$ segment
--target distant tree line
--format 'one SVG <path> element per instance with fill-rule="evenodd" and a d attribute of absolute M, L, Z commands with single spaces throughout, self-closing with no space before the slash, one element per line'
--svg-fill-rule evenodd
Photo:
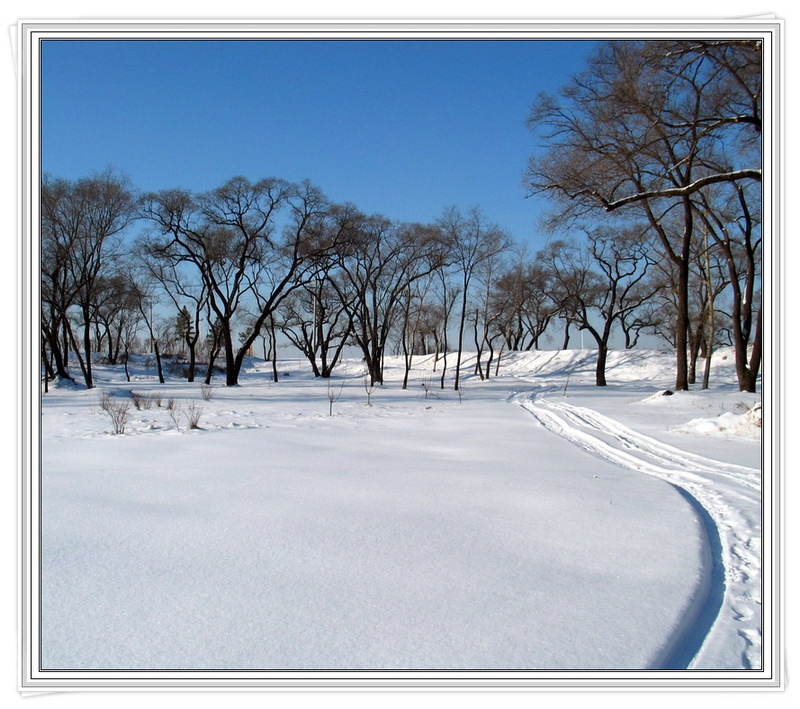
<path fill-rule="evenodd" d="M 531 192 L 553 196 L 552 227 L 560 230 L 539 253 L 529 254 L 500 227 L 487 221 L 480 209 L 447 208 L 433 224 L 400 223 L 331 201 L 312 183 L 235 177 L 215 189 L 198 194 L 177 188 L 139 195 L 124 177 L 108 172 L 73 181 L 44 176 L 41 199 L 41 343 L 44 380 L 71 379 L 74 361 L 87 387 L 93 387 L 92 358 L 100 352 L 111 363 L 126 363 L 132 351 L 150 351 L 163 382 L 165 356 L 181 353 L 189 381 L 223 371 L 227 386 L 238 384 L 246 357 L 258 342 L 275 366 L 279 341 L 288 341 L 306 357 L 316 377 L 330 377 L 347 346 L 359 348 L 371 385 L 382 384 L 386 354 L 403 355 L 406 387 L 414 356 L 434 356 L 437 386 L 460 388 L 466 350 L 478 352 L 473 371 L 482 379 L 496 375 L 504 352 L 536 349 L 558 326 L 565 349 L 574 330 L 588 333 L 597 350 L 596 384 L 606 385 L 606 360 L 613 335 L 633 348 L 644 334 L 661 336 L 676 349 L 676 386 L 683 390 L 698 380 L 697 361 L 705 357 L 704 386 L 708 386 L 708 362 L 715 347 L 733 344 L 740 388 L 754 392 L 761 359 L 760 46 L 754 42 L 607 42 L 558 98 L 540 96 L 531 112 L 530 126 L 542 139 L 544 150 L 529 162 L 526 180 Z"/>

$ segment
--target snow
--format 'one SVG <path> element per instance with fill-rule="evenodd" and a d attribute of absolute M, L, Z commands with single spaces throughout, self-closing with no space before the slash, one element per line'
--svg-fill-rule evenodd
<path fill-rule="evenodd" d="M 760 667 L 760 417 L 754 412 L 761 396 L 736 392 L 729 360 L 714 361 L 711 390 L 659 395 L 672 381 L 672 356 L 656 352 L 612 352 L 608 387 L 594 388 L 591 351 L 508 353 L 497 376 L 483 382 L 472 376 L 469 357 L 461 398 L 449 388 L 425 392 L 421 384 L 432 358 L 418 358 L 408 391 L 400 390 L 400 361 L 387 361 L 387 385 L 376 388 L 368 407 L 360 361 L 347 361 L 336 374 L 343 393 L 328 416 L 327 383 L 313 378 L 300 360 L 280 362 L 281 381 L 272 383 L 268 364 L 250 360 L 239 387 L 215 387 L 210 401 L 203 400 L 200 385 L 174 379 L 161 386 L 141 361 L 128 384 L 119 367 L 97 366 L 98 390 L 56 387 L 42 399 L 42 664 L 45 669 L 709 669 L 751 669 Z M 117 436 L 100 404 L 102 390 L 119 402 L 130 401 L 130 393 L 161 396 L 161 406 L 131 410 L 126 432 Z M 190 402 L 202 408 L 198 430 L 189 429 L 185 414 Z"/>

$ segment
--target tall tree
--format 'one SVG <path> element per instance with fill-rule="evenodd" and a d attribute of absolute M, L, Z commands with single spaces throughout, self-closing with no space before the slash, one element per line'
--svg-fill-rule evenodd
<path fill-rule="evenodd" d="M 124 230 L 135 217 L 136 197 L 127 179 L 108 171 L 73 181 L 44 176 L 41 190 L 41 227 L 43 243 L 44 316 L 42 320 L 46 338 L 56 359 L 59 376 L 67 375 L 63 362 L 65 353 L 60 350 L 57 330 L 63 328 L 78 355 L 81 351 L 69 323 L 68 311 L 74 307 L 80 313 L 82 328 L 82 355 L 79 360 L 87 388 L 93 388 L 92 357 L 92 316 L 103 274 L 109 267 L 115 244 L 113 238 Z"/>
<path fill-rule="evenodd" d="M 762 306 L 758 293 L 761 276 L 761 251 L 762 239 L 758 214 L 760 210 L 751 209 L 750 203 L 753 198 L 746 186 L 734 185 L 728 191 L 728 199 L 720 205 L 719 200 L 712 201 L 714 195 L 702 194 L 697 202 L 704 232 L 712 241 L 717 251 L 724 258 L 729 284 L 732 291 L 730 320 L 738 382 L 742 391 L 755 392 L 762 359 Z"/>
<path fill-rule="evenodd" d="M 557 311 L 552 295 L 552 274 L 538 262 L 530 262 L 525 257 L 514 263 L 494 281 L 492 295 L 496 309 L 503 308 L 506 312 L 504 327 L 506 348 L 513 350 L 527 350 L 538 349 L 540 340 Z"/>
<path fill-rule="evenodd" d="M 235 177 L 216 189 L 195 197 L 184 190 L 169 190 L 147 195 L 144 201 L 144 215 L 158 225 L 161 234 L 150 239 L 149 250 L 157 257 L 191 265 L 197 270 L 207 294 L 209 307 L 220 327 L 225 358 L 227 386 L 237 385 L 244 357 L 282 300 L 314 273 L 315 223 L 325 214 L 328 204 L 321 192 L 310 183 L 292 184 L 273 178 L 252 182 L 243 177 Z M 256 313 L 248 320 L 246 330 L 236 337 L 235 316 L 246 301 Z"/>
<path fill-rule="evenodd" d="M 675 331 L 676 363 L 676 389 L 688 389 L 689 276 L 692 241 L 697 238 L 694 199 L 704 190 L 716 184 L 758 181 L 761 177 L 759 146 L 761 120 L 760 43 L 684 41 L 611 42 L 601 45 L 584 72 L 562 90 L 560 100 L 541 95 L 528 121 L 533 129 L 541 129 L 548 146 L 544 154 L 530 159 L 527 178 L 532 193 L 551 193 L 561 204 L 560 218 L 597 218 L 598 213 L 614 212 L 625 218 L 644 216 L 658 236 L 662 253 L 673 263 L 677 278 L 677 301 Z"/>
<path fill-rule="evenodd" d="M 461 363 L 463 350 L 465 325 L 468 313 L 468 302 L 475 269 L 483 263 L 508 249 L 511 242 L 508 234 L 495 225 L 487 223 L 481 211 L 476 207 L 464 214 L 454 206 L 446 210 L 437 223 L 447 238 L 450 250 L 450 259 L 457 270 L 461 289 L 461 309 L 458 328 L 458 339 L 454 386 L 455 391 L 459 389 Z"/>
<path fill-rule="evenodd" d="M 596 386 L 606 386 L 606 366 L 610 339 L 614 328 L 627 314 L 640 307 L 655 294 L 641 288 L 652 261 L 649 256 L 650 247 L 646 235 L 639 230 L 633 229 L 617 234 L 594 232 L 587 234 L 587 243 L 555 241 L 538 256 L 552 273 L 555 297 L 565 315 L 582 330 L 589 332 L 597 344 Z"/>
<path fill-rule="evenodd" d="M 350 301 L 341 299 L 351 297 L 347 292 L 337 294 L 330 280 L 336 275 L 332 271 L 321 273 L 285 299 L 278 313 L 278 324 L 281 331 L 296 348 L 300 350 L 309 361 L 316 377 L 329 378 L 341 355 L 352 332 L 352 313 L 349 309 Z"/>
<path fill-rule="evenodd" d="M 189 382 L 195 381 L 197 362 L 197 351 L 200 339 L 201 323 L 208 304 L 208 292 L 206 282 L 174 251 L 163 248 L 163 242 L 150 234 L 138 238 L 130 255 L 132 260 L 138 261 L 149 278 L 169 300 L 178 313 L 176 321 L 176 333 L 180 342 L 188 349 L 189 363 L 186 375 Z"/>
<path fill-rule="evenodd" d="M 382 384 L 385 349 L 402 301 L 402 295 L 413 283 L 441 268 L 445 262 L 447 249 L 440 230 L 435 227 L 417 224 L 396 224 L 381 216 L 362 216 L 353 220 L 348 239 L 339 250 L 339 276 L 332 281 L 352 320 L 354 341 L 361 350 L 367 369 L 371 384 Z"/>

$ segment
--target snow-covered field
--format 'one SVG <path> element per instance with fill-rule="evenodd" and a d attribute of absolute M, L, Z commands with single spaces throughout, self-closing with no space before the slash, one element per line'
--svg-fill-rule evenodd
<path fill-rule="evenodd" d="M 593 353 L 546 351 L 505 356 L 498 377 L 484 382 L 468 375 L 460 397 L 451 388 L 425 390 L 433 361 L 418 359 L 407 391 L 400 390 L 400 361 L 387 362 L 387 385 L 375 389 L 368 407 L 360 361 L 347 361 L 334 378 L 334 392 L 342 391 L 329 416 L 328 385 L 299 360 L 281 362 L 279 383 L 272 383 L 268 364 L 252 359 L 238 388 L 214 387 L 210 401 L 202 398 L 200 384 L 173 379 L 160 386 L 153 370 L 138 366 L 129 384 L 120 368 L 98 366 L 98 389 L 58 387 L 42 397 L 42 665 L 44 669 L 758 669 L 761 664 L 761 463 L 760 396 L 736 391 L 730 352 L 716 355 L 710 390 L 660 395 L 673 381 L 673 357 L 667 353 L 612 352 L 606 388 L 593 387 Z M 130 408 L 125 434 L 115 435 L 100 398 L 107 391 L 113 402 L 130 401 L 130 391 L 146 396 L 150 408 Z M 199 415 L 199 429 L 187 428 L 189 408 Z"/>

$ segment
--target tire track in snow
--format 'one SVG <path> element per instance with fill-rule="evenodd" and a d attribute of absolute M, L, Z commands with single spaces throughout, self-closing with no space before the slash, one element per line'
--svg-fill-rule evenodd
<path fill-rule="evenodd" d="M 595 455 L 632 470 L 655 476 L 673 485 L 695 510 L 706 534 L 706 577 L 675 635 L 657 662 L 657 669 L 734 669 L 714 666 L 735 647 L 738 667 L 753 669 L 761 666 L 760 495 L 761 471 L 709 459 L 677 449 L 631 429 L 591 409 L 546 400 L 539 391 L 510 397 L 531 413 L 540 425 Z"/>

